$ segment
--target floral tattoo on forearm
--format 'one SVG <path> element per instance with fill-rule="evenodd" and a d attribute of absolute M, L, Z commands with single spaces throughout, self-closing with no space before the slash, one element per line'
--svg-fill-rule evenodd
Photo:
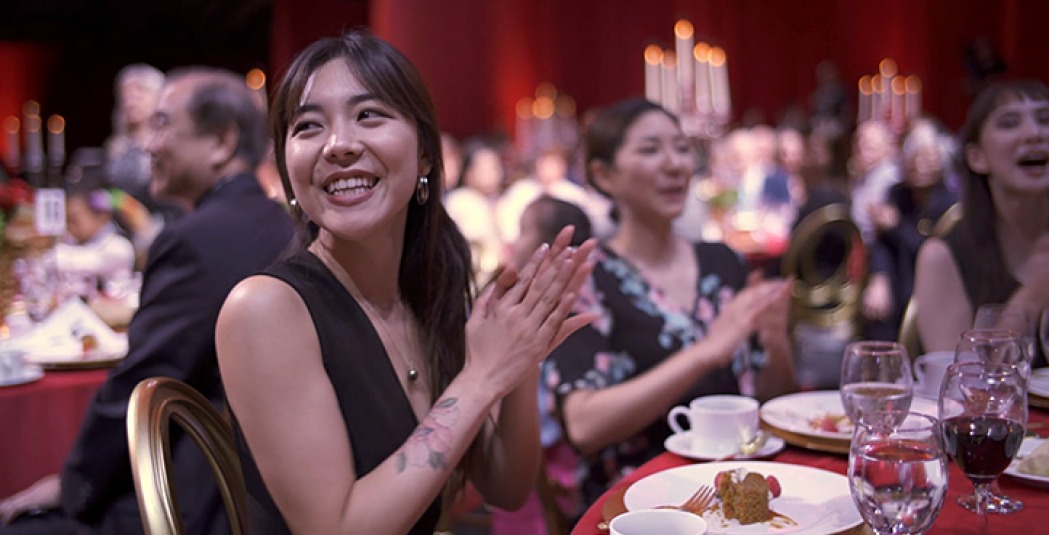
<path fill-rule="evenodd" d="M 448 397 L 437 401 L 425 419 L 419 424 L 400 451 L 396 455 L 396 467 L 397 473 L 401 473 L 409 466 L 423 468 L 427 467 L 437 470 L 443 470 L 446 466 L 446 459 L 451 446 L 452 434 L 451 428 L 458 422 L 460 416 L 457 404 L 458 399 L 454 397 Z"/>

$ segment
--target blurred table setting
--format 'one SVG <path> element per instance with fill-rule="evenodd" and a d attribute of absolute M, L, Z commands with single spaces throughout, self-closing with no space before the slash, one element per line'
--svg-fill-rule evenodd
<path fill-rule="evenodd" d="M 647 462 L 618 482 L 587 509 L 572 531 L 573 535 L 607 534 L 607 520 L 625 511 L 681 503 L 701 485 L 713 485 L 716 473 L 739 468 L 778 478 L 783 494 L 769 505 L 774 512 L 793 518 L 798 525 L 784 527 L 772 521 L 741 526 L 736 520 L 726 521 L 717 506 L 704 512 L 709 533 L 746 534 L 787 532 L 805 534 L 845 533 L 850 534 L 875 533 L 862 518 L 851 495 L 848 477 L 850 441 L 854 431 L 837 390 L 794 393 L 770 400 L 759 407 L 760 428 L 769 438 L 752 454 L 715 455 L 685 430 L 666 439 L 667 451 Z M 1031 403 L 1024 439 L 1017 455 L 998 481 L 1004 494 L 1024 502 L 1023 510 L 1010 514 L 989 514 L 990 533 L 1008 533 L 1030 530 L 1049 517 L 1049 473 L 1034 476 L 1029 468 L 1019 469 L 1020 463 L 1038 464 L 1049 472 L 1049 410 L 1038 409 L 1036 392 L 1045 387 L 1049 395 L 1049 368 L 1033 373 Z M 959 467 L 948 459 L 948 484 L 941 511 L 926 534 L 976 533 L 977 515 L 958 506 L 956 498 L 973 493 L 973 485 Z M 936 416 L 938 411 L 937 400 L 916 394 L 909 411 Z"/>

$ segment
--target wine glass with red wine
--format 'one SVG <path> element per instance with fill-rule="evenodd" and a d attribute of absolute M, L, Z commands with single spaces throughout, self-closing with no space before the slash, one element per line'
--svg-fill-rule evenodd
<path fill-rule="evenodd" d="M 955 355 L 955 362 L 970 361 L 991 362 L 1016 366 L 1018 371 L 1025 381 L 1030 379 L 1033 341 L 1022 330 L 1029 317 L 1025 310 L 1011 307 L 985 305 L 980 307 L 975 324 L 975 328 L 964 331 L 960 336 Z M 1022 501 L 1003 494 L 996 481 L 991 486 L 991 492 L 987 507 L 988 513 L 1007 514 L 1018 512 L 1025 507 Z M 967 510 L 976 511 L 976 496 L 971 494 L 959 498 L 958 504 Z M 1008 325 L 1008 327 L 980 327 L 981 317 L 986 324 Z"/>
<path fill-rule="evenodd" d="M 939 411 L 945 450 L 974 485 L 980 533 L 987 534 L 987 505 L 990 498 L 990 486 L 1008 466 L 1017 453 L 1023 441 L 1027 414 L 1026 382 L 1014 365 L 989 362 L 959 362 L 949 366 L 942 386 L 939 404 Z"/>

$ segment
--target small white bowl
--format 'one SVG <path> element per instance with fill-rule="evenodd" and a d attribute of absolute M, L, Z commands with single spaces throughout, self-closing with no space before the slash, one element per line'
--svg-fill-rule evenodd
<path fill-rule="evenodd" d="M 613 535 L 704 535 L 707 531 L 707 522 L 701 517 L 685 511 L 673 509 L 644 509 L 624 513 L 617 516 L 609 523 L 609 531 Z"/>

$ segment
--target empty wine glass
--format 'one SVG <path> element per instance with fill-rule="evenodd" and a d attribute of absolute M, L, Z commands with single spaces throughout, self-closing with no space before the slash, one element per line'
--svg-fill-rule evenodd
<path fill-rule="evenodd" d="M 889 410 L 889 414 L 867 419 L 856 425 L 850 446 L 848 473 L 851 495 L 862 517 L 876 534 L 915 534 L 924 532 L 931 526 L 939 514 L 945 499 L 948 483 L 947 462 L 937 418 L 923 414 Z"/>
<path fill-rule="evenodd" d="M 1036 335 L 1035 319 L 1025 308 L 1004 304 L 985 304 L 978 306 L 972 327 L 976 329 L 1006 329 L 1016 331 L 1022 336 L 1025 343 L 1024 347 L 1028 359 L 1032 359 L 1035 353 Z"/>
<path fill-rule="evenodd" d="M 908 354 L 905 348 L 899 343 L 885 341 L 860 341 L 851 343 L 846 347 L 843 359 L 840 384 L 840 393 L 845 412 L 855 425 L 870 413 L 882 416 L 893 411 L 909 411 L 913 395 L 913 377 Z"/>
<path fill-rule="evenodd" d="M 990 496 L 990 486 L 1010 464 L 1022 445 L 1027 415 L 1027 398 L 1025 382 L 1013 365 L 985 362 L 960 362 L 949 366 L 941 391 L 939 410 L 945 451 L 974 485 L 980 534 L 987 533 L 987 506 Z"/>
<path fill-rule="evenodd" d="M 1016 366 L 1025 383 L 1029 380 L 1031 370 L 1030 365 L 1031 357 L 1028 348 L 1030 341 L 1016 329 L 1001 328 L 981 328 L 966 330 L 960 336 L 955 358 L 955 362 L 972 361 L 989 362 Z M 1020 511 L 1024 506 L 1023 502 L 1004 494 L 995 480 L 991 485 L 987 509 L 990 513 L 1008 514 Z M 975 511 L 977 506 L 975 493 L 958 498 L 958 504 L 967 510 Z M 1021 309 L 1010 309 L 1000 308 L 995 311 L 1009 310 L 1013 312 L 998 317 L 1010 317 L 1018 321 L 1029 316 Z M 1022 325 L 1016 322 L 1015 327 Z"/>

